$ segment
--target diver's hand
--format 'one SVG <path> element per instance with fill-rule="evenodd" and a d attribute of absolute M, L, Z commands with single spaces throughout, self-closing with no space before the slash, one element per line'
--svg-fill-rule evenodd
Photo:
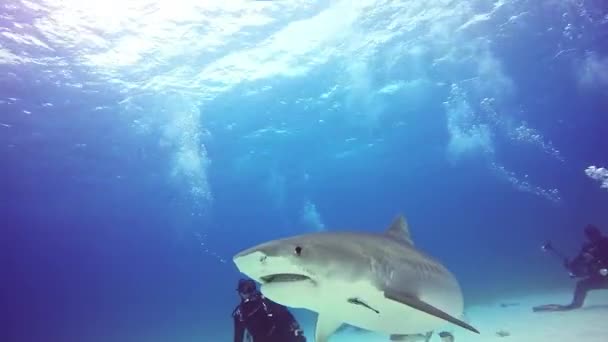
<path fill-rule="evenodd" d="M 608 276 L 608 270 L 607 268 L 603 268 L 599 270 L 599 273 L 600 275 L 606 277 L 604 276 Z"/>

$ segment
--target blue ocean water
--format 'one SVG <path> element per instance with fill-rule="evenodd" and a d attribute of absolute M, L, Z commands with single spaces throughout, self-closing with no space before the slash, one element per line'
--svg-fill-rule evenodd
<path fill-rule="evenodd" d="M 559 263 L 539 249 L 548 240 L 573 255 L 583 240 L 581 228 L 591 222 L 608 232 L 608 29 L 608 8 L 602 0 L 394 1 L 257 1 L 253 2 L 17 0 L 0 4 L 0 200 L 2 272 L 3 341 L 229 341 L 232 337 L 231 312 L 239 300 L 234 290 L 240 275 L 231 260 L 235 253 L 260 242 L 301 233 L 328 230 L 383 231 L 399 212 L 407 216 L 416 245 L 441 260 L 460 280 L 467 306 L 510 295 L 572 288 L 573 284 Z M 294 310 L 304 322 L 314 317 L 308 312 Z"/>

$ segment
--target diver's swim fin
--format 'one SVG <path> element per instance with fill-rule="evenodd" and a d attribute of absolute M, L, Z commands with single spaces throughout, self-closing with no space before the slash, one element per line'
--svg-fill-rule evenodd
<path fill-rule="evenodd" d="M 546 304 L 548 305 L 544 305 L 533 307 L 533 311 L 536 312 L 543 312 L 550 311 L 548 312 L 555 311 L 564 311 L 569 310 L 569 307 L 565 305 L 553 304 Z"/>

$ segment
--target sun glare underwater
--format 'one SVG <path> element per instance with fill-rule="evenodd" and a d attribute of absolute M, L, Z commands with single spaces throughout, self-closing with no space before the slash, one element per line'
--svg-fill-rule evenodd
<path fill-rule="evenodd" d="M 604 342 L 608 340 L 608 15 L 608 4 L 603 0 L 322 0 L 316 1 L 10 0 L 0 3 L 0 249 L 1 260 L 0 303 L 4 311 L 0 341 L 93 342 L 246 341 L 249 334 L 253 342 L 340 341 L 512 342 L 567 341 Z"/>

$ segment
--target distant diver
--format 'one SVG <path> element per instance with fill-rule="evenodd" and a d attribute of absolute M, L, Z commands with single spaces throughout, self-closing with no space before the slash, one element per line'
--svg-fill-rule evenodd
<path fill-rule="evenodd" d="M 533 308 L 534 312 L 549 311 L 564 311 L 576 309 L 583 306 L 587 293 L 592 290 L 603 289 L 608 289 L 608 237 L 602 235 L 599 229 L 593 225 L 590 224 L 585 227 L 584 232 L 588 240 L 583 246 L 579 254 L 570 262 L 566 257 L 563 261 L 564 267 L 569 270 L 571 278 L 584 278 L 577 282 L 573 298 L 571 303 L 567 305 L 552 304 L 539 306 Z M 549 244 L 545 244 L 542 249 L 552 251 L 559 256 L 561 255 Z"/>
<path fill-rule="evenodd" d="M 241 299 L 240 303 L 233 312 L 234 326 L 234 342 L 242 342 L 246 341 L 259 342 L 306 342 L 306 339 L 297 321 L 287 308 L 266 298 L 257 290 L 255 282 L 250 279 L 240 279 L 237 290 Z M 250 336 L 250 340 L 244 340 L 246 333 Z"/>

